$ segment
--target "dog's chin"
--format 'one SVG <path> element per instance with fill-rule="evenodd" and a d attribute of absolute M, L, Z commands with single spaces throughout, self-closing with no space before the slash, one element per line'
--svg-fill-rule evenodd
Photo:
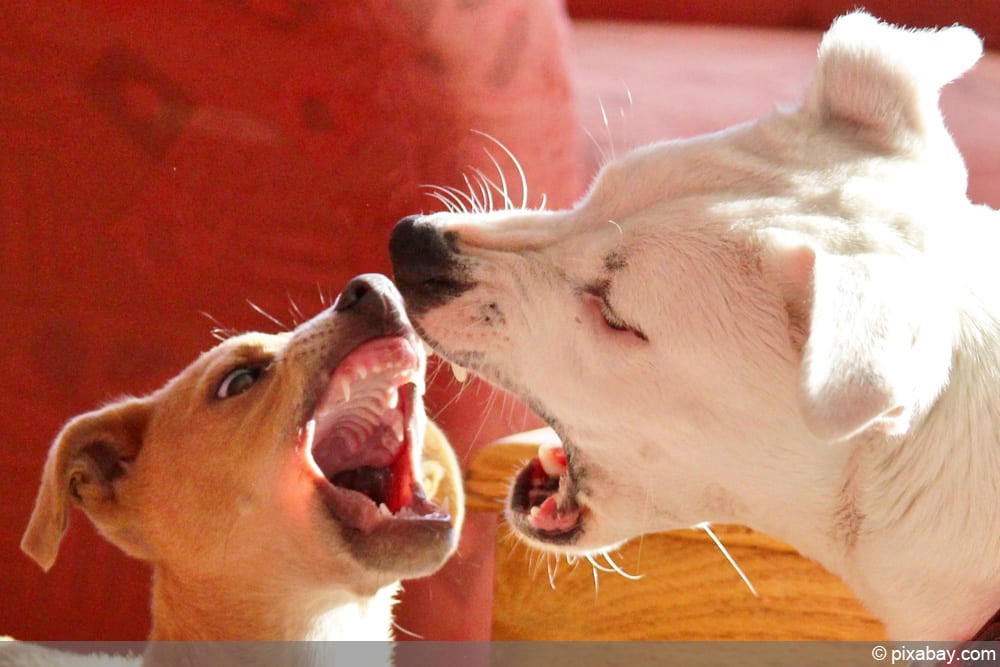
<path fill-rule="evenodd" d="M 432 574 L 442 566 L 454 550 L 457 542 L 457 534 L 451 522 L 446 520 L 385 521 L 366 534 L 346 527 L 342 532 L 353 558 L 366 569 L 389 575 L 397 579 L 415 578 Z"/>

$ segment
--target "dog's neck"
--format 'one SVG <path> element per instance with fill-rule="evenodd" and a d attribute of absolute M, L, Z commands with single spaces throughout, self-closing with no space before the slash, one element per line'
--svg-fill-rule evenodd
<path fill-rule="evenodd" d="M 331 641 L 388 641 L 392 635 L 392 611 L 399 583 L 389 584 L 370 595 L 359 595 L 345 589 L 291 592 L 280 585 L 269 585 L 266 579 L 270 573 L 261 572 L 259 581 L 225 584 L 215 579 L 212 583 L 212 597 L 202 594 L 208 587 L 157 569 L 154 573 L 151 640 L 228 641 L 301 641 L 308 640 Z"/>
<path fill-rule="evenodd" d="M 979 230 L 975 236 L 997 242 L 955 243 L 965 250 L 954 277 L 963 326 L 954 348 L 951 381 L 929 413 L 907 436 L 892 439 L 878 434 L 860 437 L 849 443 L 806 443 L 811 461 L 792 461 L 799 470 L 809 463 L 827 471 L 840 471 L 836 478 L 804 480 L 795 490 L 805 498 L 776 498 L 777 503 L 788 503 L 781 512 L 775 504 L 753 507 L 751 525 L 785 540 L 843 578 L 865 604 L 884 621 L 891 637 L 903 639 L 969 640 L 1000 607 L 1000 509 L 996 498 L 1000 474 L 1000 414 L 996 401 L 996 379 L 1000 374 L 1000 295 L 995 287 L 1000 279 L 997 263 L 991 254 L 1000 242 L 1000 233 L 993 231 L 983 237 Z M 980 208 L 982 225 L 1000 230 L 996 212 Z M 789 467 L 786 480 L 773 488 L 785 488 L 796 473 Z M 784 447 L 783 456 L 803 449 Z"/>

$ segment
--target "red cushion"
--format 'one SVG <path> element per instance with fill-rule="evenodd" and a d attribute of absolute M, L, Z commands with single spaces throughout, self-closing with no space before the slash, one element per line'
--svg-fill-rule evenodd
<path fill-rule="evenodd" d="M 4 9 L 0 33 L 5 55 L 0 61 L 0 261 L 6 278 L 0 286 L 0 337 L 5 340 L 0 475 L 5 480 L 0 537 L 0 633 L 30 639 L 144 639 L 148 628 L 148 571 L 99 539 L 78 512 L 55 567 L 47 576 L 17 550 L 30 511 L 46 450 L 65 419 L 121 394 L 151 391 L 213 344 L 212 328 L 275 330 L 279 327 L 250 307 L 248 300 L 286 325 L 319 311 L 355 273 L 389 270 L 386 245 L 390 228 L 402 215 L 441 208 L 422 188 L 425 183 L 464 187 L 462 175 L 474 166 L 493 169 L 483 149 L 502 154 L 472 129 L 489 132 L 517 154 L 531 180 L 535 205 L 543 191 L 554 204 L 566 204 L 580 194 L 575 123 L 564 59 L 564 18 L 558 2 L 453 3 L 202 1 L 178 5 L 91 0 L 77 3 L 14 3 Z M 484 414 L 484 393 L 442 420 L 460 450 L 508 428 L 498 417 Z M 488 626 L 489 600 L 481 600 L 482 612 L 456 631 L 472 634 Z M 435 638 L 434 622 L 411 628 Z M 491 564 L 489 551 L 475 556 Z"/>

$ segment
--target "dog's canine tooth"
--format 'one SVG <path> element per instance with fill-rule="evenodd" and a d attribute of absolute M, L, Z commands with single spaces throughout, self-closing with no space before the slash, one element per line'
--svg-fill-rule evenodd
<path fill-rule="evenodd" d="M 427 357 L 432 356 L 435 352 L 425 341 L 421 340 L 420 343 Z"/>
<path fill-rule="evenodd" d="M 546 474 L 550 477 L 559 477 L 567 472 L 567 463 L 564 451 L 561 445 L 544 444 L 539 447 L 537 456 L 542 467 Z"/>
<path fill-rule="evenodd" d="M 396 417 L 391 424 L 394 437 L 395 435 L 396 442 L 402 442 L 405 435 L 405 426 L 401 417 Z M 399 413 L 393 413 L 397 415 Z"/>
<path fill-rule="evenodd" d="M 468 372 L 465 368 L 453 363 L 450 364 L 453 375 L 458 382 L 463 383 L 467 380 Z"/>

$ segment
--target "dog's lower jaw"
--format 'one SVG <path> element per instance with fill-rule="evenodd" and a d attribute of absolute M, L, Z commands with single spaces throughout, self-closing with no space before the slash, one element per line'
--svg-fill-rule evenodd
<path fill-rule="evenodd" d="M 370 595 L 358 595 L 346 590 L 306 591 L 294 596 L 280 584 L 270 587 L 261 582 L 245 582 L 231 587 L 229 596 L 207 598 L 199 594 L 200 584 L 158 572 L 154 576 L 152 602 L 153 623 L 150 634 L 151 641 L 387 641 L 392 639 L 392 613 L 399 587 L 398 582 L 389 583 Z M 262 581 L 273 573 L 261 572 Z"/>

